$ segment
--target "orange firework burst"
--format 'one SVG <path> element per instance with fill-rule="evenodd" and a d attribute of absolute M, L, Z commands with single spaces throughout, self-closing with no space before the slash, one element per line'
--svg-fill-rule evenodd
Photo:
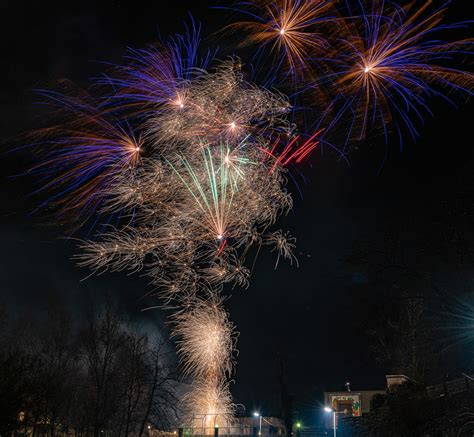
<path fill-rule="evenodd" d="M 304 69 L 312 52 L 327 47 L 327 41 L 325 36 L 321 31 L 321 25 L 334 19 L 327 14 L 332 8 L 332 1 L 326 0 L 275 0 L 257 2 L 250 10 L 238 9 L 253 19 L 232 24 L 228 27 L 240 28 L 248 32 L 248 38 L 241 43 L 246 44 L 257 44 L 263 47 L 270 46 L 272 51 L 278 52 L 280 58 L 279 65 L 283 59 L 287 64 L 291 75 L 296 75 Z"/>
<path fill-rule="evenodd" d="M 383 1 L 373 3 L 371 11 L 361 10 L 361 16 L 347 19 L 341 37 L 336 45 L 337 49 L 333 56 L 331 71 L 318 85 L 327 79 L 334 81 L 336 92 L 345 96 L 347 112 L 356 115 L 352 121 L 350 137 L 359 140 L 365 138 L 369 130 L 380 128 L 387 134 L 388 128 L 394 128 L 402 138 L 401 130 L 407 130 L 413 138 L 417 136 L 417 121 L 423 121 L 423 112 L 431 112 L 426 98 L 436 96 L 451 102 L 451 95 L 472 96 L 474 77 L 472 73 L 453 66 L 453 60 L 466 55 L 472 49 L 473 39 L 467 39 L 447 42 L 435 35 L 443 31 L 466 27 L 468 23 L 443 24 L 442 20 L 446 10 L 445 6 L 433 10 L 431 0 L 422 3 L 416 10 L 414 2 L 402 7 Z M 321 63 L 328 61 L 326 57 Z M 351 121 L 350 114 L 347 118 Z"/>

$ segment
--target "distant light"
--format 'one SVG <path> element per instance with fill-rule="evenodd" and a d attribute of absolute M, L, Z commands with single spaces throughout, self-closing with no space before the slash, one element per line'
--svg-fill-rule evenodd
<path fill-rule="evenodd" d="M 334 411 L 331 407 L 325 406 L 324 409 L 325 412 L 328 413 L 332 413 Z"/>
<path fill-rule="evenodd" d="M 136 149 L 137 152 L 140 151 L 140 147 L 137 146 Z"/>
<path fill-rule="evenodd" d="M 151 425 L 148 425 L 148 429 L 151 429 Z"/>
<path fill-rule="evenodd" d="M 184 108 L 184 104 L 183 103 L 179 103 L 181 104 L 179 105 L 181 109 Z"/>
<path fill-rule="evenodd" d="M 283 35 L 285 34 L 285 29 L 283 28 L 282 27 L 279 31 L 280 34 Z"/>
<path fill-rule="evenodd" d="M 220 240 L 223 238 L 223 235 L 219 234 L 218 236 L 217 234 L 217 239 Z"/>
<path fill-rule="evenodd" d="M 236 123 L 235 122 L 231 122 L 230 124 L 230 128 L 233 130 L 235 130 L 236 126 Z"/>
<path fill-rule="evenodd" d="M 297 422 L 296 425 L 297 428 L 301 428 L 301 422 Z"/>
<path fill-rule="evenodd" d="M 369 73 L 371 71 L 372 67 L 366 66 L 364 70 L 365 73 Z"/>
<path fill-rule="evenodd" d="M 259 417 L 261 415 L 257 412 L 255 412 L 252 414 L 256 417 Z"/>

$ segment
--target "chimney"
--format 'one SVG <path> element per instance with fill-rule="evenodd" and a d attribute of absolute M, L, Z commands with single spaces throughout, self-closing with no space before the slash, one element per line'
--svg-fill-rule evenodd
<path fill-rule="evenodd" d="M 411 379 L 404 375 L 386 375 L 387 386 L 387 390 L 390 391 L 396 390 L 399 386 L 409 381 Z"/>

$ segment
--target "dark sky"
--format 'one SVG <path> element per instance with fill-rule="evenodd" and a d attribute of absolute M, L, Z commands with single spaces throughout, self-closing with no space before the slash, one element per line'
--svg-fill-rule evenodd
<path fill-rule="evenodd" d="M 431 283 L 457 296 L 472 290 L 472 264 L 457 259 L 472 234 L 471 218 L 473 161 L 472 142 L 472 103 L 453 108 L 439 102 L 433 102 L 434 118 L 427 121 L 416 144 L 407 142 L 403 151 L 392 145 L 386 165 L 378 172 L 385 146 L 374 141 L 363 145 L 351 157 L 349 166 L 330 155 L 317 156 L 304 171 L 307 181 L 301 185 L 305 197 L 296 199 L 294 211 L 282 222 L 298 238 L 299 268 L 283 263 L 274 271 L 274 256 L 260 255 L 248 290 L 233 290 L 228 307 L 240 333 L 238 363 L 233 390 L 236 402 L 243 402 L 249 410 L 257 406 L 266 414 L 274 412 L 278 403 L 275 356 L 277 352 L 288 356 L 290 387 L 295 396 L 297 408 L 308 421 L 317 419 L 321 393 L 326 389 L 342 389 L 345 381 L 350 380 L 355 389 L 383 388 L 385 371 L 370 354 L 366 330 L 374 303 L 392 295 L 393 280 L 374 275 L 382 259 L 390 258 L 389 251 L 403 250 L 405 262 L 427 278 L 422 286 L 429 291 Z M 174 1 L 106 0 L 99 2 L 32 2 L 2 0 L 0 7 L 1 80 L 0 131 L 3 139 L 32 127 L 37 111 L 33 90 L 65 76 L 83 86 L 105 68 L 98 61 L 120 62 L 127 46 L 140 47 L 155 40 L 159 30 L 163 36 L 179 32 L 188 12 L 204 24 L 204 34 L 210 34 L 227 21 L 224 12 L 208 9 L 213 1 Z M 106 274 L 79 282 L 89 273 L 77 267 L 70 258 L 75 251 L 73 242 L 64 240 L 65 231 L 28 214 L 35 206 L 29 194 L 33 189 L 31 180 L 12 177 L 26 165 L 25 155 L 7 154 L 2 156 L 2 202 L 0 206 L 0 297 L 17 309 L 43 310 L 49 297 L 60 294 L 72 309 L 81 307 L 86 295 L 101 296 L 109 292 L 133 320 L 146 325 L 148 330 L 161 326 L 164 318 L 160 311 L 141 313 L 144 303 L 140 298 L 148 289 L 146 279 L 136 276 Z M 466 18 L 460 0 L 452 7 L 452 19 Z M 348 261 L 362 248 L 369 248 L 367 260 Z M 387 238 L 395 234 L 397 245 Z M 459 369 L 463 371 L 462 348 Z"/>

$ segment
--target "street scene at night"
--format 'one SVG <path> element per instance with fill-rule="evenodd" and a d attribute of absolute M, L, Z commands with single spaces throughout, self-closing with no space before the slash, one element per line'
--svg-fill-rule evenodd
<path fill-rule="evenodd" d="M 61 3 L 1 1 L 2 80 L 0 112 L 2 167 L 0 222 L 0 437 L 474 437 L 474 157 L 472 136 L 474 83 L 472 15 L 468 0 L 106 0 Z"/>

